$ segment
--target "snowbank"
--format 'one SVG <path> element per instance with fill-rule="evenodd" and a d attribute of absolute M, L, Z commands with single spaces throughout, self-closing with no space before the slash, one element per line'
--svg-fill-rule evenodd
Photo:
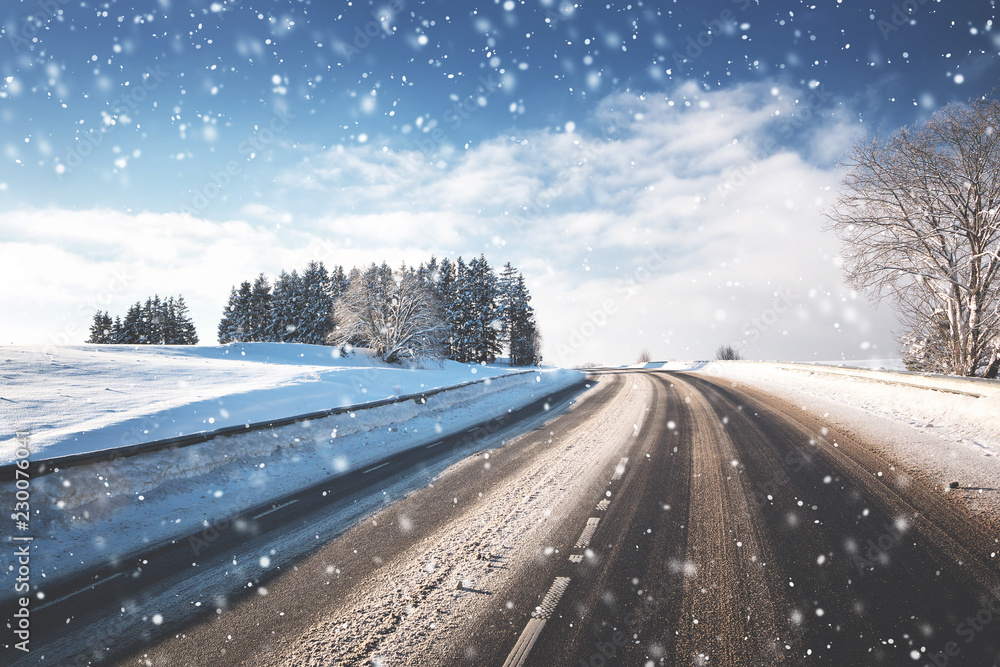
<path fill-rule="evenodd" d="M 988 394 L 980 398 L 922 388 L 889 384 L 877 380 L 848 377 L 819 372 L 811 373 L 807 366 L 797 370 L 779 368 L 781 364 L 746 362 L 713 362 L 702 369 L 705 373 L 771 393 L 804 410 L 820 415 L 833 428 L 855 434 L 882 448 L 885 454 L 927 474 L 932 479 L 939 480 L 942 488 L 951 481 L 959 481 L 961 488 L 954 492 L 966 498 L 975 510 L 983 511 L 1000 521 L 1000 501 L 994 489 L 1000 488 L 1000 382 L 995 388 L 980 382 L 972 383 L 976 390 Z"/>
<path fill-rule="evenodd" d="M 101 562 L 116 561 L 156 544 L 194 534 L 213 523 L 370 464 L 405 449 L 420 446 L 506 412 L 583 379 L 583 373 L 546 368 L 535 372 L 504 376 L 430 396 L 424 404 L 409 401 L 297 423 L 275 429 L 242 433 L 186 447 L 74 467 L 37 478 L 32 483 L 32 506 L 40 511 L 32 523 L 39 528 L 33 546 L 33 570 L 36 566 L 41 577 L 61 578 Z M 444 370 L 412 371 L 418 388 L 440 383 L 439 375 L 464 381 L 469 378 Z"/>
<path fill-rule="evenodd" d="M 251 343 L 220 346 L 143 346 L 91 345 L 58 347 L 0 346 L 3 372 L 0 391 L 0 464 L 13 461 L 15 431 L 29 431 L 33 458 L 40 459 L 101 450 L 209 430 L 367 402 L 511 372 L 510 366 L 463 364 L 447 361 L 427 369 L 399 368 L 371 358 L 362 351 L 343 358 L 337 348 L 297 344 Z"/>
<path fill-rule="evenodd" d="M 871 415 L 884 417 L 919 429 L 924 433 L 934 433 L 952 441 L 965 442 L 979 449 L 987 449 L 1000 456 L 1000 382 L 991 395 L 980 398 L 859 378 L 809 372 L 807 367 L 797 370 L 785 370 L 780 364 L 728 362 L 711 362 L 703 372 L 754 384 L 765 385 L 779 393 L 789 396 L 819 397 L 861 409 Z M 980 391 L 981 383 L 973 387 Z"/>

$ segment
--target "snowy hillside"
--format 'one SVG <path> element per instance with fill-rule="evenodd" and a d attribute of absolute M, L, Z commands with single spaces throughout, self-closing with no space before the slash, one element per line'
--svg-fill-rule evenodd
<path fill-rule="evenodd" d="M 496 377 L 515 370 L 500 364 L 485 366 L 446 361 L 416 370 L 379 362 L 361 351 L 343 358 L 336 347 L 272 343 L 245 343 L 220 346 L 151 346 L 89 345 L 57 347 L 7 346 L 0 348 L 2 367 L 0 390 L 0 464 L 13 461 L 15 431 L 29 431 L 34 458 L 47 458 L 116 447 L 220 428 L 367 402 L 488 377 Z"/>
<path fill-rule="evenodd" d="M 34 478 L 32 482 L 33 521 L 46 529 L 36 537 L 33 565 L 48 578 L 61 578 L 104 559 L 117 560 L 148 546 L 195 533 L 211 523 L 331 479 L 494 418 L 582 380 L 582 373 L 557 369 L 522 369 L 445 362 L 416 370 L 383 364 L 362 353 L 341 359 L 332 347 L 258 343 L 210 347 L 78 346 L 47 353 L 40 348 L 4 348 L 3 421 L 19 430 L 30 429 L 32 459 L 100 449 L 247 422 L 257 422 L 460 384 L 485 377 L 488 381 L 435 394 L 422 404 L 409 401 L 215 439 L 187 447 L 86 464 Z M 14 455 L 13 433 L 6 433 L 3 452 L 6 462 Z M 0 557 L 0 570 L 7 574 L 6 555 Z"/>

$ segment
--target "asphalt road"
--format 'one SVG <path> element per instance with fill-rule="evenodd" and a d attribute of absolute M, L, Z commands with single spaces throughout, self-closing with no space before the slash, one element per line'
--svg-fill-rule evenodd
<path fill-rule="evenodd" d="M 481 451 L 317 549 L 313 555 L 266 577 L 268 595 L 232 595 L 217 613 L 190 616 L 181 624 L 121 641 L 101 640 L 110 664 L 197 665 L 399 664 L 412 665 L 996 665 L 1000 663 L 1000 532 L 943 491 L 941 484 L 880 455 L 878 445 L 829 428 L 819 416 L 747 388 L 735 388 L 697 373 L 617 372 L 602 374 L 579 404 L 543 424 L 538 418 L 526 434 L 492 451 L 487 466 Z M 403 577 L 411 560 L 418 570 L 435 544 L 462 544 L 468 524 L 482 523 L 474 541 L 439 557 L 459 569 L 430 568 L 415 588 Z M 532 527 L 502 540 L 533 556 L 504 558 L 483 545 L 501 529 L 489 523 Z M 511 523 L 536 495 L 551 508 L 529 523 Z M 383 580 L 385 590 L 406 599 L 400 607 L 383 604 L 371 582 Z M 526 486 L 522 479 L 550 470 L 555 481 L 548 497 L 541 481 Z M 466 585 L 467 573 L 486 560 L 487 574 Z M 491 517 L 504 500 L 512 504 L 502 523 Z M 380 481 L 385 486 L 409 474 L 402 467 Z M 568 467 L 574 456 L 587 457 L 583 468 Z M 434 613 L 439 623 L 408 621 Z M 526 497 L 514 504 L 510 488 Z M 353 634 L 336 635 L 351 623 Z"/>
<path fill-rule="evenodd" d="M 871 445 L 825 429 L 822 422 L 773 399 L 736 390 L 697 375 L 663 376 L 656 412 L 628 458 L 641 462 L 611 484 L 612 500 L 591 541 L 595 558 L 554 568 L 550 575 L 572 580 L 524 663 L 528 665 L 800 665 L 1000 665 L 1000 622 L 1000 568 L 997 563 L 996 528 L 974 520 L 937 485 L 878 456 Z M 475 636 L 492 645 L 497 665 L 513 644 L 524 621 L 499 612 L 478 626 Z"/>

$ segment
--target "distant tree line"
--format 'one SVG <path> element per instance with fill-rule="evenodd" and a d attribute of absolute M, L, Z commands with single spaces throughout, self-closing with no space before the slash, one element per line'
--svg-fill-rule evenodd
<path fill-rule="evenodd" d="M 199 343 L 194 325 L 188 314 L 188 309 L 182 296 L 175 298 L 171 296 L 163 300 L 157 295 L 146 299 L 145 303 L 137 302 L 130 306 L 124 318 L 116 315 L 113 321 L 108 311 L 97 311 L 93 318 L 88 343 L 99 344 L 145 344 L 168 345 L 193 345 Z"/>
<path fill-rule="evenodd" d="M 512 365 L 535 365 L 540 363 L 540 338 L 523 275 L 508 263 L 498 276 L 483 256 L 468 261 L 432 258 L 415 269 L 404 265 L 394 270 L 385 263 L 345 271 L 340 265 L 329 271 L 321 262 L 311 262 L 302 274 L 282 272 L 272 286 L 264 274 L 233 288 L 218 329 L 220 343 L 262 341 L 308 343 L 370 348 L 375 355 L 391 363 L 428 356 L 443 357 L 463 362 L 494 362 L 506 347 Z"/>
<path fill-rule="evenodd" d="M 325 344 L 334 327 L 332 316 L 335 301 L 347 290 L 348 280 L 340 266 L 329 272 L 322 262 L 312 261 L 301 274 L 294 270 L 290 273 L 282 271 L 272 285 L 266 275 L 260 273 L 253 282 L 245 281 L 238 287 L 233 287 L 218 327 L 218 339 L 220 343 L 241 342 L 280 342 L 314 344 Z"/>

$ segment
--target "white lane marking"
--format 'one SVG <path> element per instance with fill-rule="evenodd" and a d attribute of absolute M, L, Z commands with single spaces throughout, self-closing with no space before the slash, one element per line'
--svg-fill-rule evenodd
<path fill-rule="evenodd" d="M 252 517 L 255 520 L 288 506 L 299 501 L 296 499 L 274 507 L 259 514 Z"/>
<path fill-rule="evenodd" d="M 504 667 L 522 667 L 527 660 L 529 654 L 545 625 L 571 581 L 569 577 L 557 577 L 541 603 L 536 609 L 521 635 L 505 661 Z"/>
<path fill-rule="evenodd" d="M 610 504 L 610 499 L 604 499 L 600 501 L 596 507 L 597 510 L 603 511 L 607 509 Z"/>
<path fill-rule="evenodd" d="M 574 554 L 569 556 L 569 561 L 573 563 L 581 563 L 583 559 L 583 555 L 578 554 Z"/>
<path fill-rule="evenodd" d="M 56 599 L 34 608 L 36 612 L 81 593 L 92 589 L 101 584 L 123 575 L 123 573 L 118 572 L 102 580 L 96 582 L 84 588 Z"/>
<path fill-rule="evenodd" d="M 571 580 L 569 577 L 557 577 L 554 581 L 542 602 L 533 613 L 533 617 L 543 620 L 550 618 L 554 610 L 569 584 Z"/>
<path fill-rule="evenodd" d="M 362 474 L 367 474 L 373 471 L 385 466 L 391 463 L 387 461 L 379 465 L 370 468 L 366 470 L 364 470 Z"/>
<path fill-rule="evenodd" d="M 547 621 L 535 618 L 530 618 L 521 635 L 504 663 L 504 667 L 523 667 L 533 646 Z"/>
<path fill-rule="evenodd" d="M 625 466 L 626 466 L 629 460 L 627 457 L 623 457 L 620 462 L 617 466 L 614 474 L 611 481 L 620 480 L 625 470 Z"/>
<path fill-rule="evenodd" d="M 586 548 L 589 544 L 590 540 L 595 532 L 600 520 L 599 518 L 589 518 L 585 527 L 580 537 L 574 547 L 578 549 Z"/>

